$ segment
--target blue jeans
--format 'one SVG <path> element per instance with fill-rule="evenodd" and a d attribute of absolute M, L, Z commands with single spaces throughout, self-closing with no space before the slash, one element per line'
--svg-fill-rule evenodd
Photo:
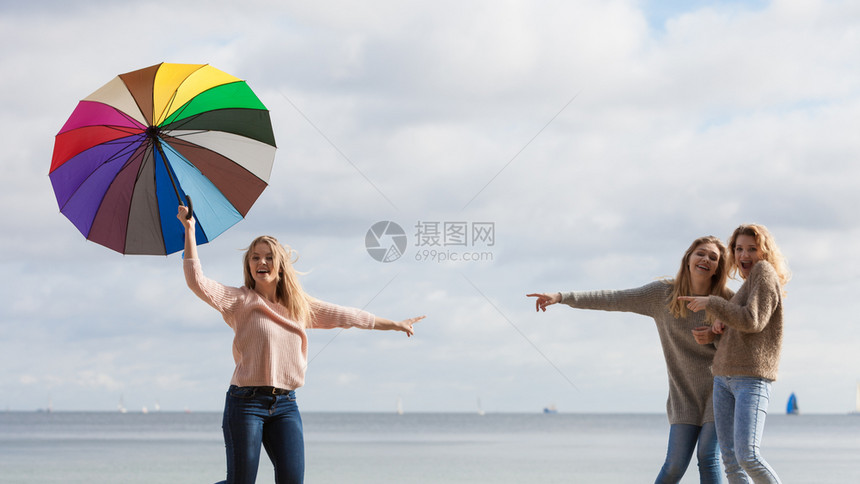
<path fill-rule="evenodd" d="M 654 484 L 676 484 L 680 482 L 687 469 L 694 450 L 697 449 L 697 457 L 701 484 L 717 484 L 721 483 L 719 459 L 719 450 L 714 422 L 707 422 L 701 427 L 689 424 L 671 424 L 666 460 Z"/>
<path fill-rule="evenodd" d="M 760 445 L 765 424 L 772 382 L 766 379 L 753 377 L 716 376 L 714 380 L 714 389 L 713 393 L 716 427 L 727 477 L 730 484 L 742 484 L 751 482 L 777 484 L 781 482 L 776 474 L 760 454 Z"/>
<path fill-rule="evenodd" d="M 303 427 L 294 392 L 282 395 L 263 394 L 252 387 L 239 387 L 232 385 L 227 393 L 222 425 L 226 447 L 227 465 L 227 484 L 253 484 L 256 479 L 262 444 L 274 466 L 276 484 L 302 484 L 304 474 L 304 456 Z"/>

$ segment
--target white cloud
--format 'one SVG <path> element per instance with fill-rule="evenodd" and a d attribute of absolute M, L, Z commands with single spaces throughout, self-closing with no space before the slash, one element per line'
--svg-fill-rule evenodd
<path fill-rule="evenodd" d="M 539 290 L 626 288 L 673 274 L 688 242 L 703 233 L 726 237 L 738 223 L 755 220 L 771 227 L 794 269 L 783 367 L 788 389 L 777 382 L 776 395 L 799 390 L 816 411 L 841 412 L 844 406 L 805 394 L 838 394 L 860 371 L 851 349 L 860 339 L 847 322 L 851 297 L 860 287 L 857 264 L 846 254 L 857 238 L 858 146 L 851 131 L 858 114 L 858 7 L 848 2 L 772 2 L 748 7 L 738 2 L 666 11 L 647 2 L 385 2 L 249 3 L 151 1 L 142 3 L 79 2 L 0 7 L 0 41 L 21 46 L 0 56 L 0 119 L 7 145 L 0 158 L 0 203 L 4 208 L 0 263 L 6 277 L 0 284 L 0 354 L 12 362 L 0 382 L 9 401 L 0 406 L 43 407 L 48 398 L 30 388 L 50 383 L 55 408 L 114 408 L 121 392 L 129 408 L 161 402 L 162 407 L 219 409 L 230 374 L 230 331 L 217 314 L 185 289 L 179 259 L 121 256 L 85 240 L 58 211 L 47 176 L 53 138 L 79 100 L 120 73 L 162 62 L 206 62 L 247 80 L 271 111 L 279 148 L 270 185 L 246 219 L 200 251 L 207 274 L 228 284 L 240 284 L 240 251 L 257 233 L 271 233 L 299 250 L 307 288 L 319 297 L 397 318 L 428 313 L 412 340 L 385 333 L 311 332 L 312 355 L 331 342 L 314 362 L 302 397 L 305 408 L 350 410 L 352 392 L 362 391 L 361 410 L 389 410 L 400 395 L 411 410 L 471 410 L 479 396 L 487 410 L 532 411 L 553 402 L 563 409 L 633 411 L 623 396 L 634 384 L 651 411 L 663 411 L 666 377 L 653 323 L 640 317 L 563 310 L 536 316 L 524 293 Z M 403 224 L 413 245 L 417 221 L 494 221 L 498 233 L 491 263 L 418 263 L 412 244 L 403 260 L 383 266 L 364 253 L 364 232 L 379 219 Z M 158 34 L 140 20 L 159 18 Z"/>

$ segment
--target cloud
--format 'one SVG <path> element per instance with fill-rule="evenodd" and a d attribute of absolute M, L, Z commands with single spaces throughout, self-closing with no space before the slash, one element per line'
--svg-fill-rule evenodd
<path fill-rule="evenodd" d="M 270 184 L 246 219 L 200 250 L 206 274 L 229 285 L 241 284 L 240 252 L 256 234 L 271 233 L 298 250 L 306 288 L 317 297 L 398 319 L 426 313 L 413 339 L 377 332 L 310 332 L 312 362 L 302 408 L 322 410 L 390 410 L 399 395 L 411 410 L 472 410 L 478 396 L 487 410 L 534 411 L 554 401 L 564 411 L 631 411 L 626 394 L 637 392 L 652 412 L 664 409 L 666 377 L 653 323 L 638 316 L 558 309 L 538 316 L 524 294 L 533 291 L 629 288 L 675 273 L 681 253 L 693 239 L 706 233 L 726 237 L 739 222 L 757 221 L 771 227 L 796 274 L 789 289 L 783 380 L 777 383 L 775 399 L 799 388 L 808 406 L 828 412 L 844 410 L 822 395 L 838 394 L 860 371 L 850 349 L 860 338 L 845 322 L 851 295 L 858 290 L 858 266 L 846 253 L 857 239 L 857 146 L 851 128 L 858 116 L 857 7 L 847 2 L 734 2 L 669 4 L 664 2 L 426 3 L 398 2 L 285 4 L 260 0 L 237 7 L 227 2 L 66 2 L 2 6 L 0 41 L 21 46 L 0 57 L 5 77 L 0 80 L 0 125 L 8 142 L 0 160 L 0 203 L 4 208 L 0 263 L 6 276 L 0 284 L 0 352 L 10 364 L 0 383 L 11 407 L 43 407 L 48 398 L 31 390 L 48 384 L 56 409 L 114 409 L 121 393 L 130 409 L 160 401 L 163 408 L 219 409 L 231 371 L 231 333 L 218 314 L 186 290 L 178 258 L 121 256 L 84 239 L 58 211 L 47 174 L 54 136 L 79 100 L 118 74 L 161 62 L 206 62 L 246 80 L 271 111 L 279 148 Z M 493 221 L 497 235 L 490 262 L 417 261 L 416 223 L 423 221 Z M 402 260 L 383 265 L 366 254 L 363 235 L 379 220 L 394 220 L 406 229 L 410 243 Z M 158 29 L 140 20 L 158 19 Z"/>

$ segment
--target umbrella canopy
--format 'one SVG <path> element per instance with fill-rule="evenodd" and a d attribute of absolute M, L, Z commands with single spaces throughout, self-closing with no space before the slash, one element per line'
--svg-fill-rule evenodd
<path fill-rule="evenodd" d="M 165 255 L 181 250 L 184 245 L 184 229 L 176 218 L 177 207 L 189 198 L 193 200 L 198 244 L 208 242 L 242 219 L 267 185 L 273 163 L 276 146 L 268 111 L 245 82 L 208 65 L 162 63 L 157 65 L 120 75 L 81 101 L 56 137 L 49 176 L 61 211 L 87 239 L 122 253 Z"/>

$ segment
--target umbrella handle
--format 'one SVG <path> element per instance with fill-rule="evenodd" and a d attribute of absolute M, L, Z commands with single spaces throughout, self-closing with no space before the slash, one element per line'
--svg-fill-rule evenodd
<path fill-rule="evenodd" d="M 192 218 L 193 206 L 190 196 L 186 195 L 186 199 L 188 208 L 188 212 L 186 216 L 186 219 L 190 219 Z"/>

